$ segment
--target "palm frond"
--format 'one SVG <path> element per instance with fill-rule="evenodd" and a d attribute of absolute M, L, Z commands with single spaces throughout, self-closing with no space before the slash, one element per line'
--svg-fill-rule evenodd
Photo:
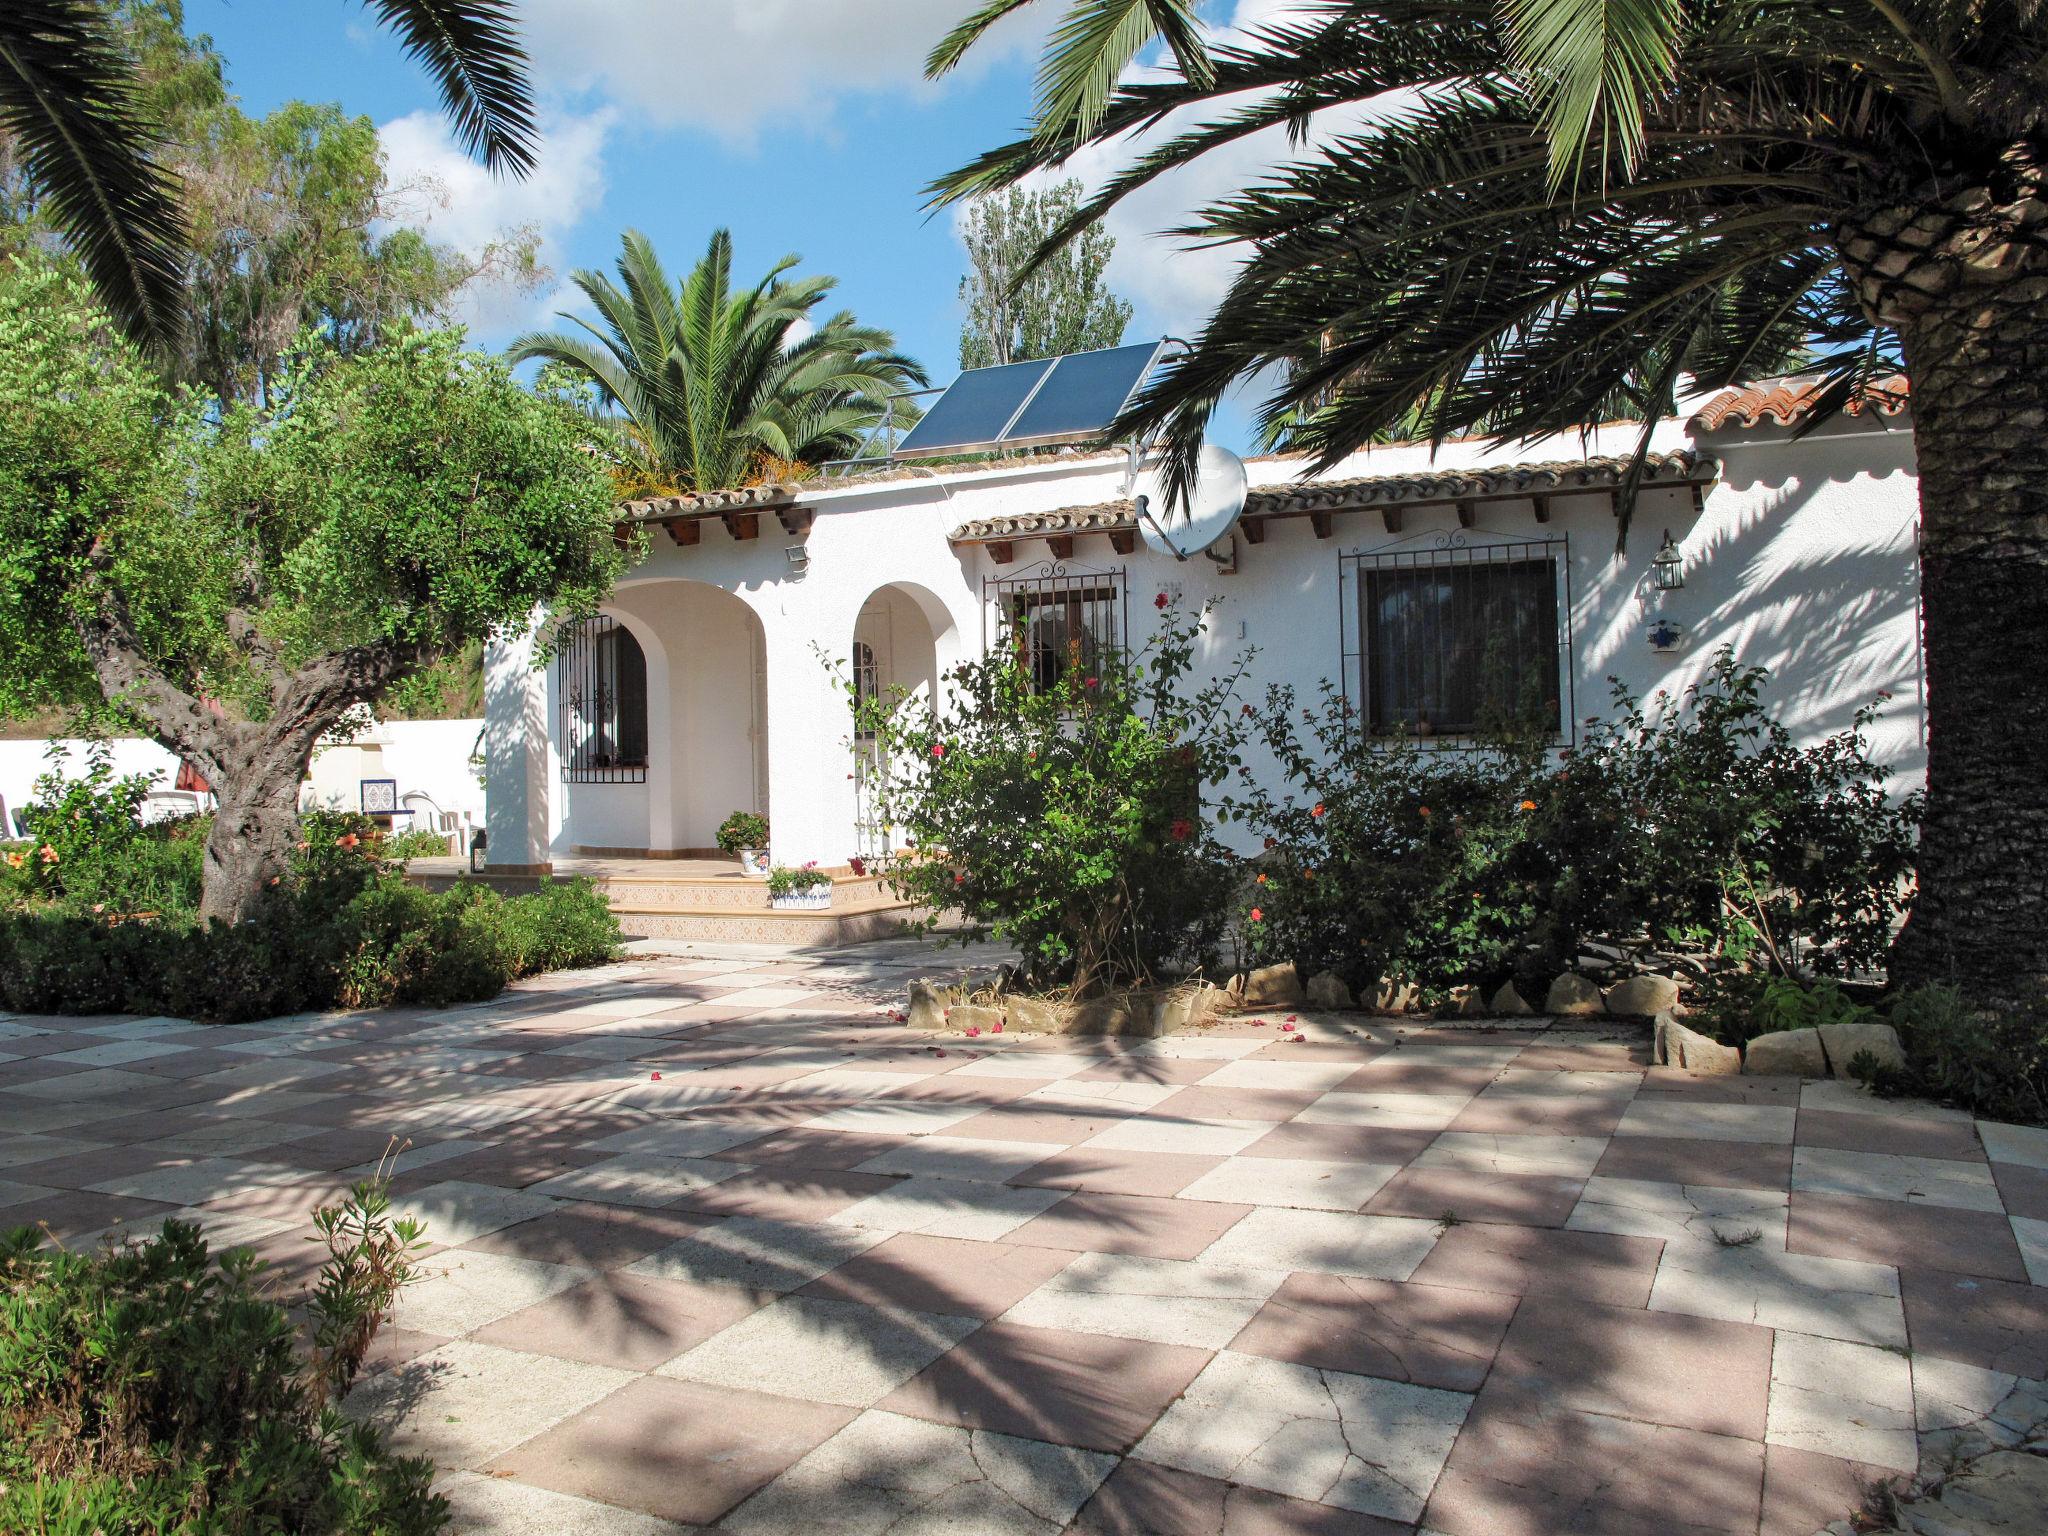
<path fill-rule="evenodd" d="M 527 57 L 518 37 L 511 0 L 364 0 L 399 36 L 407 54 L 423 65 L 439 84 L 444 106 L 463 145 L 492 169 L 523 178 L 534 169 L 537 140 L 534 105 L 526 74 Z"/>
<path fill-rule="evenodd" d="M 1532 85 L 1551 150 L 1551 187 L 1559 190 L 1591 160 L 1598 163 L 1602 185 L 1632 171 L 1643 149 L 1645 100 L 1668 82 L 1675 64 L 1684 13 L 1680 0 L 1506 0 L 1512 61 Z"/>

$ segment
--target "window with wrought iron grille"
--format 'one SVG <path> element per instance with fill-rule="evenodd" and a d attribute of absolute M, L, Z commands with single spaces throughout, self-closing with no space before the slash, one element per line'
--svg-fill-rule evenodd
<path fill-rule="evenodd" d="M 557 664 L 560 677 L 559 739 L 565 780 L 572 782 L 645 782 L 648 756 L 648 707 L 646 661 L 641 647 L 629 631 L 609 616 L 600 615 L 565 629 L 558 646 Z"/>
<path fill-rule="evenodd" d="M 987 579 L 983 589 L 1009 643 L 1015 647 L 1034 692 L 1051 692 L 1068 674 L 1093 675 L 1102 660 L 1124 644 L 1129 624 L 1124 569 L 1090 570 L 1051 564 L 1018 575 Z"/>
<path fill-rule="evenodd" d="M 1450 534 L 1344 555 L 1346 692 L 1370 734 L 1457 738 L 1503 730 L 1535 731 L 1552 738 L 1568 737 L 1574 721 L 1568 550 L 1565 538 L 1472 542 L 1463 534 Z"/>

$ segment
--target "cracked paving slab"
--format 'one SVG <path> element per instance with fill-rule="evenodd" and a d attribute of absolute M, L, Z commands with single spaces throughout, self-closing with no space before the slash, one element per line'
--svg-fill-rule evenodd
<path fill-rule="evenodd" d="M 1567 1229 L 1726 1246 L 1755 1246 L 1780 1253 L 1786 1249 L 1789 1196 L 1785 1192 L 1595 1176 L 1588 1180 L 1566 1224 Z"/>
<path fill-rule="evenodd" d="M 735 1536 L 783 1536 L 798 1530 L 830 1536 L 1058 1536 L 1117 1464 L 1115 1456 L 987 1431 L 944 1425 L 870 1409 L 793 1465 L 720 1523 Z"/>
<path fill-rule="evenodd" d="M 1286 1270 L 1221 1266 L 1197 1262 L 1118 1255 L 1082 1254 L 1003 1314 L 1003 1322 L 1213 1349 L 1229 1344 L 1287 1278 Z"/>
<path fill-rule="evenodd" d="M 1914 1471 L 1918 1460 L 1912 1368 L 1905 1355 L 1867 1345 L 1780 1330 L 1774 1342 L 1765 1442 L 1901 1472 Z"/>
<path fill-rule="evenodd" d="M 1224 1350 L 1202 1371 L 1132 1453 L 1143 1459 L 1293 1497 L 1396 1520 L 1415 1521 L 1420 1515 L 1473 1401 L 1465 1394 L 1290 1364 Z"/>
<path fill-rule="evenodd" d="M 1907 1335 L 1897 1270 L 1890 1265 L 1772 1252 L 1755 1247 L 1730 1248 L 1672 1242 L 1665 1247 L 1652 1284 L 1648 1308 L 1754 1324 L 1884 1347 L 1905 1347 Z"/>

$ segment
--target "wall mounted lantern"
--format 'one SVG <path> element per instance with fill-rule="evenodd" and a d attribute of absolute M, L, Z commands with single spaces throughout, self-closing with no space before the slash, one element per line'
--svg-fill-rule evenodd
<path fill-rule="evenodd" d="M 1661 591 L 1677 591 L 1684 587 L 1683 556 L 1674 543 L 1667 529 L 1664 533 L 1662 543 L 1653 560 L 1653 584 L 1655 589 Z"/>
<path fill-rule="evenodd" d="M 810 559 L 806 547 L 801 544 L 786 545 L 785 552 L 790 575 L 793 580 L 801 581 L 807 573 L 810 565 Z"/>

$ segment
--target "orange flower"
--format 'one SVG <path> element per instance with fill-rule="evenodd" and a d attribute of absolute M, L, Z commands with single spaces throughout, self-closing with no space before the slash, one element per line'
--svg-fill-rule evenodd
<path fill-rule="evenodd" d="M 1313 818 L 1322 818 L 1325 814 L 1325 806 L 1319 801 L 1312 809 L 1311 814 Z"/>
<path fill-rule="evenodd" d="M 1430 808 L 1425 805 L 1419 807 L 1419 815 L 1425 818 L 1429 817 L 1431 814 Z"/>
<path fill-rule="evenodd" d="M 1268 883 L 1268 877 L 1266 873 L 1261 873 L 1256 876 L 1256 884 L 1263 885 Z"/>
<path fill-rule="evenodd" d="M 1263 920 L 1262 908 L 1255 907 L 1251 909 L 1249 916 L 1251 921 L 1256 923 Z"/>
<path fill-rule="evenodd" d="M 11 851 L 6 854 L 6 861 L 9 866 L 18 869 L 22 867 L 25 862 L 24 856 L 20 853 L 15 851 Z"/>
<path fill-rule="evenodd" d="M 58 853 L 52 846 L 45 844 L 40 851 L 40 858 L 45 865 L 53 865 L 60 861 Z"/>
<path fill-rule="evenodd" d="M 1305 879 L 1312 880 L 1315 875 L 1315 871 L 1312 866 L 1304 869 L 1303 874 Z"/>
<path fill-rule="evenodd" d="M 1524 811 L 1534 811 L 1537 807 L 1537 803 L 1530 799 L 1525 799 L 1520 802 L 1520 809 Z"/>

